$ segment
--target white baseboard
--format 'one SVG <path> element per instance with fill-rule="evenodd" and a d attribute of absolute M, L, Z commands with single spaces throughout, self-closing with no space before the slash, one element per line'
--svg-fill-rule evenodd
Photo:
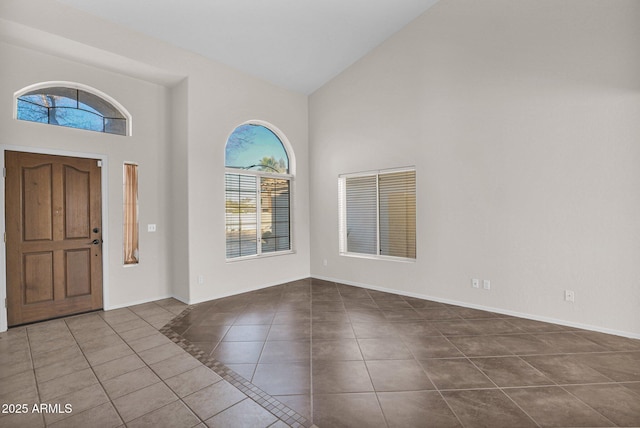
<path fill-rule="evenodd" d="M 183 303 L 190 305 L 201 303 L 208 301 L 232 296 L 262 289 L 286 283 L 300 280 L 310 278 L 308 275 L 303 277 L 297 277 L 293 279 L 282 280 L 274 282 L 263 284 L 253 287 L 249 287 L 235 292 L 218 295 L 202 299 L 194 300 L 189 300 L 179 296 L 170 294 L 158 296 L 116 305 L 110 305 L 104 308 L 105 311 L 113 310 L 137 305 L 156 301 L 169 298 L 173 298 Z"/>
<path fill-rule="evenodd" d="M 173 298 L 179 299 L 171 295 L 162 295 L 156 297 L 129 302 L 122 304 L 105 306 L 102 310 L 107 311 L 124 308 L 128 307 L 152 302 L 169 298 Z"/>
<path fill-rule="evenodd" d="M 194 304 L 202 303 L 207 301 L 214 300 L 237 295 L 245 293 L 259 290 L 286 283 L 310 278 L 310 276 L 304 276 L 291 279 L 277 281 L 259 285 L 254 287 L 250 287 L 229 293 L 213 296 L 208 298 L 191 300 L 187 303 L 191 305 Z"/>
<path fill-rule="evenodd" d="M 416 293 L 407 292 L 399 290 L 375 286 L 372 285 L 317 275 L 312 275 L 312 278 L 350 285 L 373 290 L 385 292 L 411 297 L 439 302 L 469 308 L 487 311 L 516 317 L 545 322 L 576 328 L 597 332 L 615 335 L 635 339 L 640 339 L 640 334 L 612 329 L 608 328 L 547 317 L 513 311 L 500 308 L 496 308 L 448 299 Z"/>

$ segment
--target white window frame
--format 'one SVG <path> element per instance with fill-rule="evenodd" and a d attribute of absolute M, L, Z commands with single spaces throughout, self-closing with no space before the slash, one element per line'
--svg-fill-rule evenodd
<path fill-rule="evenodd" d="M 380 205 L 379 182 L 378 177 L 382 175 L 401 172 L 416 172 L 415 166 L 404 167 L 388 169 L 364 171 L 356 173 L 340 174 L 338 178 L 338 196 L 339 226 L 338 230 L 339 236 L 339 255 L 344 256 L 371 259 L 414 263 L 417 259 L 417 247 L 415 258 L 392 256 L 380 254 Z M 376 242 L 377 254 L 372 254 L 353 252 L 348 251 L 347 240 L 347 218 L 346 181 L 348 178 L 365 177 L 371 177 L 376 176 Z M 416 225 L 416 248 L 417 246 L 417 223 Z M 416 201 L 416 220 L 417 218 L 417 199 Z M 416 197 L 417 195 L 417 181 L 416 183 Z"/>
<path fill-rule="evenodd" d="M 292 210 L 293 212 L 292 202 L 293 174 L 270 173 L 261 171 L 240 170 L 233 168 L 225 168 L 225 174 L 239 175 L 243 175 L 256 177 L 256 235 L 257 245 L 256 254 L 229 258 L 225 256 L 227 262 L 232 262 L 256 258 L 257 257 L 267 257 L 293 253 Z M 262 206 L 261 205 L 261 182 L 259 181 L 263 178 L 284 179 L 289 182 L 289 249 L 280 251 L 262 252 L 261 219 Z M 225 193 L 225 204 L 226 202 L 226 191 Z"/>
<path fill-rule="evenodd" d="M 224 205 L 226 210 L 226 174 L 255 176 L 257 181 L 256 202 L 256 210 L 257 222 L 256 229 L 257 249 L 256 254 L 234 257 L 230 258 L 226 256 L 226 215 L 224 220 L 225 232 L 225 262 L 230 263 L 261 258 L 278 256 L 292 254 L 296 253 L 294 236 L 295 188 L 296 161 L 291 143 L 280 129 L 265 121 L 261 120 L 250 120 L 236 126 L 232 132 L 242 125 L 255 125 L 262 126 L 270 130 L 281 142 L 288 158 L 288 173 L 279 173 L 255 170 L 247 170 L 236 168 L 225 167 L 225 174 L 223 180 L 223 185 L 225 186 L 224 197 Z M 261 243 L 261 192 L 260 177 L 279 179 L 285 179 L 289 181 L 289 249 L 263 253 Z"/>
<path fill-rule="evenodd" d="M 97 89 L 87 85 L 75 82 L 67 81 L 44 81 L 24 87 L 13 94 L 13 119 L 18 120 L 18 98 L 23 95 L 29 92 L 41 89 L 45 89 L 53 87 L 62 87 L 81 90 L 92 94 L 100 98 L 114 106 L 126 119 L 126 131 L 125 136 L 132 136 L 133 134 L 132 116 L 124 106 L 111 96 Z M 73 129 L 79 129 L 85 131 L 87 130 L 83 128 L 76 128 L 63 126 L 62 128 Z M 117 135 L 119 134 L 102 133 L 102 134 Z M 35 123 L 39 122 L 31 122 Z"/>

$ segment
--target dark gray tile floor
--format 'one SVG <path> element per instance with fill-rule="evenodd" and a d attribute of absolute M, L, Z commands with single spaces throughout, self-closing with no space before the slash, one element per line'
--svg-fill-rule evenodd
<path fill-rule="evenodd" d="M 640 426 L 640 341 L 412 298 L 318 280 L 306 279 L 188 307 L 172 299 L 106 312 L 99 312 L 16 328 L 0 334 L 0 403 L 71 403 L 73 413 L 25 414 L 0 413 L 0 427 L 84 426 L 171 427 L 311 427 L 469 427 Z"/>
<path fill-rule="evenodd" d="M 307 279 L 196 305 L 186 318 L 172 324 L 173 331 L 265 392 L 274 397 L 320 427 L 491 427 L 602 426 L 640 426 L 640 341 L 392 294 L 314 279 Z"/>

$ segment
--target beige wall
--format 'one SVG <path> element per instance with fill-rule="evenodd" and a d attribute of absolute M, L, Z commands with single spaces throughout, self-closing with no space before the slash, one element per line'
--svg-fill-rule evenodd
<path fill-rule="evenodd" d="M 188 165 L 187 159 L 188 153 L 188 78 L 186 78 L 171 88 L 170 108 L 171 114 L 171 144 L 169 144 L 169 151 L 171 160 L 167 174 L 171 178 L 168 189 L 171 196 L 170 218 L 169 223 L 170 244 L 173 249 L 171 259 L 166 262 L 172 267 L 171 283 L 174 296 L 183 301 L 188 302 L 190 298 L 189 265 L 189 258 L 188 191 L 186 178 Z"/>
<path fill-rule="evenodd" d="M 311 271 L 313 275 L 496 310 L 569 323 L 640 337 L 640 99 L 640 1 L 560 0 L 513 1 L 509 0 L 444 0 L 310 97 L 311 217 Z M 417 166 L 417 262 L 401 263 L 338 256 L 337 174 L 410 165 Z M 491 279 L 492 290 L 471 289 L 471 278 Z M 575 304 L 563 301 L 565 288 L 575 291 Z"/>
<path fill-rule="evenodd" d="M 119 306 L 169 295 L 196 302 L 312 275 L 544 319 L 640 337 L 640 223 L 637 219 L 640 208 L 640 120 L 640 3 L 633 0 L 444 0 L 310 97 L 278 88 L 211 61 L 134 33 L 48 0 L 3 0 L 0 4 L 0 145 L 106 154 L 109 161 L 109 305 Z M 294 254 L 236 263 L 224 261 L 224 143 L 237 124 L 256 119 L 272 123 L 290 139 L 297 162 L 293 199 Z M 410 165 L 416 165 L 418 184 L 418 258 L 414 264 L 338 257 L 337 214 L 337 174 Z M 12 95 L 19 88 L 44 80 L 66 80 L 86 84 L 110 94 L 134 114 L 134 136 L 130 139 L 58 128 L 12 120 Z M 141 266 L 126 269 L 121 267 L 121 163 L 125 160 L 141 163 Z M 492 291 L 471 289 L 470 278 L 491 279 Z M 564 289 L 576 291 L 573 305 L 562 300 Z M 156 234 L 146 233 L 146 223 L 159 224 Z"/>
<path fill-rule="evenodd" d="M 169 193 L 164 192 L 170 181 L 165 172 L 169 158 L 167 153 L 169 140 L 164 124 L 169 116 L 167 110 L 168 90 L 162 86 L 117 74 L 20 47 L 0 42 L 0 57 L 3 63 L 0 75 L 0 146 L 16 150 L 68 153 L 79 156 L 106 155 L 107 180 L 105 201 L 108 207 L 107 215 L 103 222 L 103 229 L 108 232 L 104 237 L 108 250 L 105 269 L 107 290 L 105 307 L 115 307 L 171 295 L 168 237 L 166 226 L 169 215 Z M 133 118 L 133 136 L 126 137 L 14 120 L 14 92 L 33 84 L 47 81 L 70 81 L 87 85 L 106 93 L 125 106 Z M 124 267 L 122 250 L 123 206 L 123 165 L 124 161 L 139 163 L 140 243 L 140 265 L 132 267 Z M 148 223 L 159 224 L 157 233 L 147 233 Z"/>
<path fill-rule="evenodd" d="M 210 69 L 204 69 L 189 75 L 188 124 L 189 141 L 188 160 L 188 193 L 189 201 L 188 224 L 189 234 L 190 300 L 195 302 L 306 277 L 309 273 L 308 153 L 307 102 L 306 96 L 293 94 L 236 73 L 230 73 L 223 79 L 212 78 Z M 292 229 L 295 253 L 288 255 L 225 263 L 224 176 L 224 157 L 226 140 L 236 127 L 250 120 L 266 121 L 280 130 L 291 143 L 297 167 L 292 196 Z M 199 285 L 197 281 L 199 275 L 203 275 L 204 285 Z"/>
<path fill-rule="evenodd" d="M 191 303 L 211 299 L 309 276 L 308 127 L 307 97 L 271 85 L 199 56 L 119 27 L 50 0 L 3 0 L 0 4 L 0 127 L 0 144 L 24 145 L 45 149 L 106 153 L 109 157 L 109 257 L 107 269 L 110 307 L 126 305 L 172 295 Z M 293 204 L 292 223 L 295 253 L 287 255 L 233 263 L 225 262 L 224 191 L 224 149 L 228 135 L 240 124 L 250 120 L 266 121 L 281 130 L 290 142 L 298 167 L 293 183 Z M 13 93 L 26 85 L 49 80 L 73 81 L 95 87 L 120 101 L 133 115 L 134 137 L 125 138 L 19 122 L 12 118 Z M 123 160 L 140 162 L 141 264 L 136 267 L 122 268 L 121 263 L 121 225 L 122 175 L 121 164 Z M 158 231 L 153 235 L 145 231 L 147 223 L 157 223 Z M 4 277 L 0 286 L 0 294 L 4 292 Z M 204 284 L 198 284 L 198 276 L 203 276 Z M 0 316 L 0 332 L 4 321 Z"/>

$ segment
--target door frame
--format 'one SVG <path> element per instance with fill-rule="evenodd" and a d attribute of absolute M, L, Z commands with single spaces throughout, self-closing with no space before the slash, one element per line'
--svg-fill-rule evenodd
<path fill-rule="evenodd" d="M 102 251 L 102 275 L 103 309 L 109 309 L 109 296 L 108 271 L 109 267 L 108 258 L 109 251 L 108 247 L 109 243 L 108 200 L 108 158 L 107 154 L 88 153 L 27 146 L 11 145 L 0 145 L 0 167 L 4 172 L 5 162 L 5 151 L 12 151 L 41 154 L 46 155 L 55 155 L 82 158 L 98 159 L 102 162 L 101 173 L 102 233 L 103 238 Z M 8 310 L 4 303 L 7 296 L 6 244 L 3 237 L 6 230 L 5 225 L 6 218 L 5 203 L 5 180 L 3 179 L 0 189 L 0 233 L 3 233 L 0 237 L 0 282 L 0 332 L 8 330 L 8 320 L 7 316 Z"/>

